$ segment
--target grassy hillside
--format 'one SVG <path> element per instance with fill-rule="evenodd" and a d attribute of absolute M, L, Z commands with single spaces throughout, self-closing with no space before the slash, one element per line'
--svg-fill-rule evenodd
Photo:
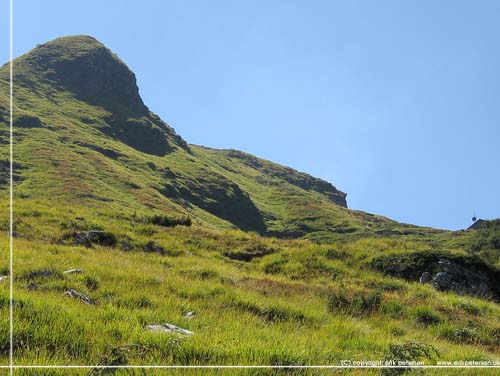
<path fill-rule="evenodd" d="M 134 75 L 119 58 L 92 37 L 80 36 L 55 39 L 15 60 L 14 147 L 14 345 L 17 364 L 224 364 L 281 365 L 340 364 L 340 360 L 425 360 L 430 365 L 439 360 L 493 360 L 500 355 L 500 269 L 497 221 L 478 230 L 450 232 L 398 223 L 384 217 L 348 209 L 345 194 L 323 180 L 236 150 L 217 150 L 186 143 L 175 131 L 147 108 L 139 96 Z M 0 237 L 0 275 L 8 274 L 8 229 L 8 66 L 0 68 Z M 8 362 L 8 283 L 0 280 L 0 361 Z M 168 323 L 193 331 L 193 335 L 157 333 L 147 326 Z M 460 276 L 446 285 L 419 282 L 426 272 L 436 276 L 445 272 Z M 323 374 L 320 370 L 253 371 L 243 374 Z M 87 370 L 62 370 L 36 374 L 87 374 Z M 478 374 L 475 369 L 455 374 Z M 76 268 L 80 273 L 63 273 Z"/>
<path fill-rule="evenodd" d="M 149 223 L 142 217 L 148 213 L 79 206 L 54 206 L 47 202 L 24 199 L 16 202 L 15 275 L 15 353 L 19 362 L 30 364 L 113 364 L 114 360 L 129 364 L 147 363 L 156 364 L 337 364 L 343 359 L 382 359 L 391 357 L 390 347 L 411 342 L 420 346 L 429 345 L 439 352 L 432 360 L 496 359 L 500 351 L 500 307 L 492 301 L 437 291 L 430 286 L 384 274 L 378 266 L 382 257 L 405 259 L 406 255 L 442 253 L 468 258 L 466 248 L 453 248 L 447 239 L 437 239 L 433 249 L 418 237 L 370 238 L 332 244 L 316 244 L 306 240 L 289 240 L 266 238 L 236 230 L 211 230 L 197 224 L 168 228 Z M 116 236 L 116 245 L 75 245 L 72 234 L 89 229 L 101 229 Z M 191 337 L 150 332 L 147 325 L 170 323 L 195 332 Z M 6 357 L 8 346 L 8 323 L 4 319 L 1 323 L 0 349 Z M 91 298 L 91 305 L 62 294 L 73 288 Z M 6 318 L 8 306 L 8 285 L 1 284 L 2 317 Z M 64 274 L 65 269 L 82 268 L 81 274 Z M 463 233 L 461 242 L 469 244 L 471 234 Z M 191 320 L 185 316 L 192 311 L 196 314 Z M 6 249 L 8 239 L 4 239 L 1 246 Z M 151 241 L 159 247 L 147 247 Z"/>
<path fill-rule="evenodd" d="M 189 214 L 196 220 L 220 228 L 234 228 L 283 237 L 307 237 L 325 240 L 336 238 L 336 234 L 364 235 L 387 230 L 418 232 L 426 230 L 401 225 L 382 217 L 346 210 L 346 195 L 329 183 L 300 172 L 236 151 L 220 151 L 189 145 L 167 124 L 147 109 L 140 98 L 134 75 L 119 58 L 92 37 L 78 36 L 57 39 L 39 46 L 14 61 L 15 97 L 14 120 L 17 185 L 16 197 L 46 198 L 78 201 L 91 205 L 101 202 L 116 207 L 150 208 L 159 211 Z M 0 98 L 1 144 L 6 146 L 8 66 L 0 68 L 1 93 Z M 7 159 L 4 152 L 1 163 L 4 168 Z"/>

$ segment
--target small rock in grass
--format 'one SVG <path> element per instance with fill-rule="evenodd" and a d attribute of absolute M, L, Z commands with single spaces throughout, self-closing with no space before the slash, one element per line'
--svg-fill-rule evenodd
<path fill-rule="evenodd" d="M 8 279 L 8 276 L 4 275 L 1 275 L 0 277 L 0 281 L 2 281 Z"/>
<path fill-rule="evenodd" d="M 181 328 L 175 325 L 166 323 L 167 324 L 153 325 L 149 325 L 147 326 L 149 330 L 157 332 L 181 334 L 182 335 L 191 335 L 195 334 L 193 332 L 186 329 Z"/>
<path fill-rule="evenodd" d="M 91 299 L 82 293 L 79 292 L 73 289 L 70 289 L 67 291 L 62 295 L 66 296 L 79 299 L 80 300 L 84 303 L 89 305 L 92 304 Z"/>
<path fill-rule="evenodd" d="M 83 273 L 83 270 L 81 269 L 70 269 L 63 272 L 65 274 L 78 274 Z"/>
<path fill-rule="evenodd" d="M 196 314 L 195 313 L 194 311 L 189 311 L 191 312 L 188 312 L 185 316 L 186 319 L 190 319 L 194 318 Z"/>

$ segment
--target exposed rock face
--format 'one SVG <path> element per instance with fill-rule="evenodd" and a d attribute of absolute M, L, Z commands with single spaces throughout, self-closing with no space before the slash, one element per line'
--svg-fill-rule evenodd
<path fill-rule="evenodd" d="M 373 260 L 372 266 L 386 274 L 412 281 L 420 281 L 420 283 L 431 283 L 434 288 L 441 291 L 451 291 L 463 295 L 472 295 L 494 300 L 500 302 L 500 271 L 494 267 L 487 264 L 478 258 L 471 256 L 460 256 L 439 252 L 430 251 L 426 252 L 417 252 L 405 255 L 384 256 Z"/>
<path fill-rule="evenodd" d="M 428 283 L 428 282 L 432 280 L 432 275 L 428 272 L 424 272 L 418 281 L 422 284 Z"/>
<path fill-rule="evenodd" d="M 487 298 L 495 295 L 492 289 L 492 283 L 496 283 L 488 275 L 474 268 L 467 268 L 456 262 L 445 259 L 440 259 L 437 264 L 436 269 L 441 271 L 437 272 L 432 278 L 431 283 L 437 290 L 444 291 L 453 291 L 462 295 L 474 295 Z"/>
<path fill-rule="evenodd" d="M 94 244 L 105 246 L 112 247 L 116 246 L 117 240 L 115 235 L 111 233 L 99 230 L 91 230 L 87 232 L 76 232 L 68 233 L 63 235 L 63 240 L 72 239 L 74 245 L 90 247 Z"/>
<path fill-rule="evenodd" d="M 81 100 L 101 106 L 112 111 L 120 107 L 127 108 L 134 113 L 147 114 L 148 110 L 140 97 L 134 73 L 114 54 L 102 44 L 90 36 L 81 35 L 59 38 L 39 46 L 26 58 L 26 62 L 37 69 L 46 78 L 65 88 L 70 90 Z"/>
<path fill-rule="evenodd" d="M 120 140 L 126 144 L 141 152 L 154 155 L 163 156 L 174 150 L 168 139 L 167 135 L 167 129 L 159 126 L 146 118 L 132 120 L 124 117 L 111 117 L 107 119 L 107 125 L 101 128 L 102 131 L 110 136 Z"/>

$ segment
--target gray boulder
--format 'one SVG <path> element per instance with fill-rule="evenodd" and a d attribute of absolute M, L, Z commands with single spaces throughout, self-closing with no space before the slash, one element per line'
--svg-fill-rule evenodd
<path fill-rule="evenodd" d="M 65 296 L 73 298 L 78 299 L 84 303 L 89 305 L 93 303 L 92 302 L 91 299 L 84 294 L 77 291 L 73 289 L 70 289 L 64 293 L 63 296 Z"/>

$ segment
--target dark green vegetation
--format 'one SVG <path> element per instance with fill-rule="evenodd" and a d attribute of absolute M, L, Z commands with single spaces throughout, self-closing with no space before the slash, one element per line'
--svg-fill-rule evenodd
<path fill-rule="evenodd" d="M 149 111 L 140 98 L 133 73 L 118 58 L 92 37 L 64 37 L 40 46 L 15 61 L 14 139 L 15 171 L 14 274 L 15 278 L 14 329 L 16 361 L 27 364 L 252 364 L 282 365 L 337 364 L 343 359 L 444 360 L 498 358 L 500 351 L 498 221 L 473 231 L 448 232 L 398 223 L 383 217 L 346 208 L 345 194 L 329 183 L 239 151 L 211 149 L 187 144 L 171 127 Z M 7 233 L 8 122 L 8 66 L 0 68 L 0 143 L 1 231 Z M 5 361 L 8 355 L 8 283 L 0 280 L 0 354 Z M 152 332 L 147 325 L 170 323 L 195 332 L 192 336 Z M 423 274 L 428 273 L 436 282 L 418 283 Z M 8 237 L 2 237 L 0 245 L 7 255 Z M 0 274 L 8 274 L 6 256 Z M 63 273 L 70 269 L 83 269 L 73 273 Z M 290 374 L 307 374 L 297 369 Z"/>
<path fill-rule="evenodd" d="M 491 261 L 498 260 L 500 257 L 500 218 L 492 221 L 484 221 L 477 230 L 471 242 L 470 249 L 473 253 Z"/>

